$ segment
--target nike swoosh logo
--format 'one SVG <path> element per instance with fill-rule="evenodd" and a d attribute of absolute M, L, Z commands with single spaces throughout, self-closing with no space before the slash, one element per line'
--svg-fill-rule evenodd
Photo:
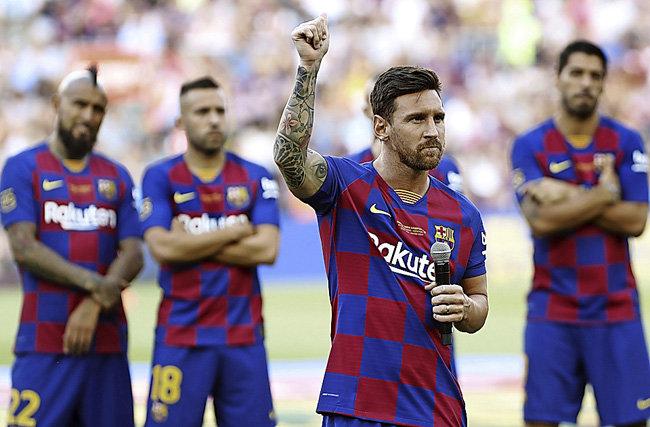
<path fill-rule="evenodd" d="M 557 162 L 551 162 L 549 165 L 549 169 L 551 173 L 556 174 L 557 174 L 567 169 L 571 166 L 571 160 L 563 160 L 565 161 Z"/>
<path fill-rule="evenodd" d="M 374 214 L 378 214 L 385 215 L 389 217 L 391 217 L 391 214 L 388 212 L 377 208 L 376 205 L 377 204 L 372 204 L 370 208 L 370 212 Z"/>
<path fill-rule="evenodd" d="M 63 180 L 56 180 L 52 181 L 45 179 L 42 183 L 42 187 L 44 191 L 50 191 L 59 188 L 63 186 Z"/>
<path fill-rule="evenodd" d="M 650 408 L 650 398 L 646 398 L 648 399 L 638 399 L 637 402 L 637 408 L 640 410 L 645 410 L 649 408 Z"/>
<path fill-rule="evenodd" d="M 173 199 L 176 204 L 180 204 L 191 200 L 195 198 L 195 193 L 193 192 L 185 193 L 175 192 L 173 196 Z"/>

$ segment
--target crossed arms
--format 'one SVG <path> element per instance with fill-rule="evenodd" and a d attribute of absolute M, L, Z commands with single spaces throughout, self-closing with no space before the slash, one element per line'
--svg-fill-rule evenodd
<path fill-rule="evenodd" d="M 625 201 L 620 199 L 620 183 L 615 171 L 612 158 L 596 160 L 596 167 L 601 170 L 599 184 L 589 189 L 553 178 L 543 178 L 530 182 L 524 189 L 524 198 L 521 204 L 521 209 L 535 237 L 543 237 L 573 229 L 587 223 L 591 223 L 610 233 L 629 237 L 641 235 L 645 227 L 648 213 L 648 204 L 640 202 Z"/>

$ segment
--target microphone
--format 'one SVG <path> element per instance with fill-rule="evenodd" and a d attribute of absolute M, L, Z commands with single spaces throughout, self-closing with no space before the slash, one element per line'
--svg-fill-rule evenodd
<path fill-rule="evenodd" d="M 434 263 L 436 286 L 446 285 L 450 285 L 450 264 L 451 248 L 447 243 L 435 241 L 430 249 L 430 253 L 433 263 Z M 447 346 L 451 344 L 452 322 L 440 322 L 439 328 L 443 345 Z"/>

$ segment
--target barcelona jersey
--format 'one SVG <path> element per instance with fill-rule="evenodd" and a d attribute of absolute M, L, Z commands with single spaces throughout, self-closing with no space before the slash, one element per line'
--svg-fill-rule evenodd
<path fill-rule="evenodd" d="M 626 237 L 606 232 L 590 222 L 575 229 L 549 237 L 534 237 L 534 272 L 532 288 L 528 298 L 528 317 L 532 320 L 546 320 L 582 324 L 591 324 L 639 319 L 639 305 L 635 279 L 631 268 L 628 241 Z M 594 155 L 598 153 L 612 154 L 615 158 L 616 171 L 620 180 L 623 201 L 648 203 L 647 157 L 645 153 L 642 139 L 638 133 L 607 117 L 602 117 L 591 142 L 583 148 L 576 148 L 567 142 L 551 119 L 515 139 L 512 151 L 513 178 L 519 203 L 523 200 L 525 184 L 544 177 L 562 180 L 589 189 L 598 184 L 598 174 L 594 166 Z"/>
<path fill-rule="evenodd" d="M 435 279 L 435 272 L 428 253 L 434 241 L 446 242 L 451 248 L 451 279 L 453 283 L 485 274 L 485 233 L 479 212 L 468 199 L 431 177 L 428 192 L 413 204 L 405 203 L 380 176 L 371 163 L 359 164 L 349 159 L 326 156 L 328 174 L 319 192 L 305 200 L 317 213 L 332 310 L 332 344 L 317 410 L 321 413 L 333 413 L 392 424 L 424 426 L 439 425 L 461 426 L 466 424 L 464 404 L 457 378 L 451 368 L 451 348 L 441 344 L 441 337 L 432 316 L 430 296 L 423 287 Z"/>
<path fill-rule="evenodd" d="M 206 345 L 251 345 L 262 341 L 262 303 L 257 268 L 232 266 L 206 260 L 200 262 L 177 264 L 164 264 L 160 266 L 159 283 L 163 291 L 163 298 L 159 308 L 156 341 L 167 345 L 191 347 Z M 188 233 L 197 234 L 220 229 L 241 222 L 249 222 L 255 225 L 266 224 L 279 225 L 279 215 L 277 203 L 278 184 L 264 168 L 242 159 L 231 153 L 227 153 L 224 167 L 220 174 L 210 182 L 203 182 L 191 173 L 182 155 L 162 160 L 149 167 L 144 174 L 142 189 L 143 197 L 140 216 L 144 232 L 153 226 L 169 229 L 173 219 L 180 220 Z"/>
<path fill-rule="evenodd" d="M 462 192 L 463 183 L 459 168 L 454 158 L 445 154 L 442 157 L 437 167 L 429 171 L 429 174 L 451 188 L 456 191 Z M 372 162 L 374 159 L 372 152 L 370 147 L 347 157 L 358 163 Z"/>
<path fill-rule="evenodd" d="M 43 244 L 70 262 L 104 275 L 117 255 L 120 240 L 141 237 L 137 214 L 133 200 L 133 181 L 124 167 L 98 154 L 90 153 L 84 170 L 72 173 L 50 150 L 47 144 L 42 143 L 8 159 L 4 167 L 0 186 L 2 221 L 5 229 L 18 222 L 30 222 L 36 224 L 36 238 Z M 19 327 L 14 352 L 63 353 L 63 335 L 69 315 L 88 293 L 65 287 L 45 278 L 37 276 L 22 268 L 20 272 L 24 295 Z M 127 351 L 127 329 L 124 311 L 120 302 L 118 309 L 100 315 L 90 352 L 103 353 L 118 353 Z"/>

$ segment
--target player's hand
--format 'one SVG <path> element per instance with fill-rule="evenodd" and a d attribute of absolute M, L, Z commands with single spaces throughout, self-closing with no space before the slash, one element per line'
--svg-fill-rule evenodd
<path fill-rule="evenodd" d="M 594 155 L 594 164 L 595 168 L 600 174 L 598 184 L 609 191 L 613 202 L 619 201 L 621 197 L 621 190 L 620 181 L 615 169 L 615 157 L 611 154 L 597 153 L 599 154 Z"/>
<path fill-rule="evenodd" d="M 310 65 L 322 59 L 328 50 L 330 41 L 329 36 L 327 22 L 327 16 L 323 14 L 317 18 L 301 24 L 294 29 L 291 36 L 301 61 L 302 65 Z"/>
<path fill-rule="evenodd" d="M 121 291 L 129 286 L 129 284 L 126 280 L 113 276 L 99 276 L 100 278 L 93 285 L 91 293 L 92 299 L 100 305 L 103 310 L 108 310 L 115 306 L 121 299 Z"/>
<path fill-rule="evenodd" d="M 429 292 L 432 296 L 431 301 L 433 307 L 432 311 L 434 320 L 441 322 L 459 322 L 465 320 L 468 315 L 471 303 L 470 299 L 464 292 L 462 287 L 458 285 L 446 285 L 436 286 L 435 281 L 425 286 L 425 290 Z"/>
<path fill-rule="evenodd" d="M 97 302 L 91 298 L 84 298 L 80 304 L 73 310 L 68 319 L 63 337 L 63 350 L 65 354 L 72 355 L 80 355 L 85 353 L 89 350 L 96 328 L 101 308 Z"/>
<path fill-rule="evenodd" d="M 545 177 L 529 183 L 524 190 L 524 194 L 530 197 L 532 201 L 540 205 L 557 203 L 564 200 L 569 199 L 576 195 L 583 190 L 580 186 L 557 179 Z"/>

